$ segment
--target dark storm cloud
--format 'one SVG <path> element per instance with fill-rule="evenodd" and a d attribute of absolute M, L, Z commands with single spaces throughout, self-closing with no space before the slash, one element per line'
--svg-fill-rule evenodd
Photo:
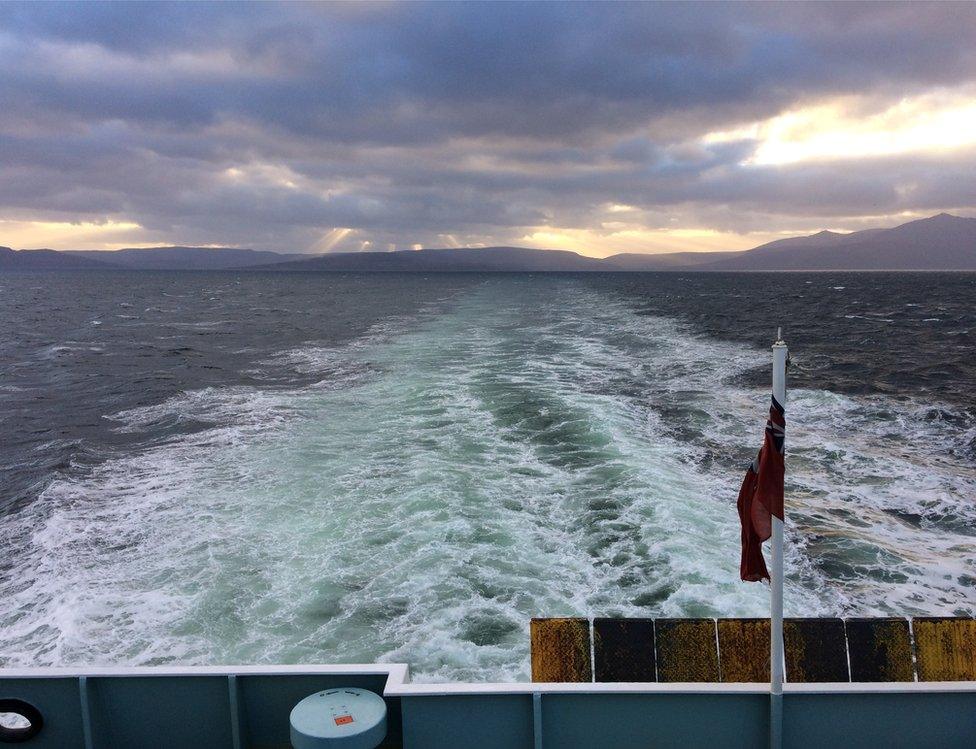
<path fill-rule="evenodd" d="M 937 196 L 955 207 L 972 205 L 972 157 L 862 160 L 846 165 L 740 166 L 756 145 L 747 140 L 707 145 L 697 140 L 702 134 L 770 117 L 821 97 L 855 94 L 875 103 L 976 82 L 976 7 L 965 4 L 445 4 L 32 4 L 0 4 L 0 219 L 132 220 L 170 241 L 248 244 L 300 250 L 334 227 L 349 227 L 377 243 L 438 243 L 438 236 L 457 233 L 505 241 L 540 223 L 585 228 L 600 204 L 623 203 L 651 212 L 673 208 L 720 229 L 752 229 L 748 215 L 829 217 L 928 208 Z M 730 205 L 744 217 L 736 225 Z"/>

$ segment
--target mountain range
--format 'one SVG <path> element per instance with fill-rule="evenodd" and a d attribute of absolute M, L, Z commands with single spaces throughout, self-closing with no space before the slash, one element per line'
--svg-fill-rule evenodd
<path fill-rule="evenodd" d="M 459 248 L 301 255 L 233 248 L 171 247 L 134 248 L 111 251 L 14 250 L 0 246 L 0 270 L 101 269 L 158 270 L 210 270 L 247 268 L 271 271 L 377 271 L 424 272 L 477 271 L 542 272 L 736 271 L 829 270 L 976 270 L 976 219 L 942 213 L 928 218 L 913 221 L 888 229 L 873 229 L 849 233 L 825 232 L 773 241 L 745 251 L 651 254 L 621 253 L 600 260 L 566 250 L 545 250 L 516 247 Z"/>

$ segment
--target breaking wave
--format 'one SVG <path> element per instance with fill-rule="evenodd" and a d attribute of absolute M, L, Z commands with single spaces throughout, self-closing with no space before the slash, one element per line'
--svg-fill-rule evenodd
<path fill-rule="evenodd" d="M 0 537 L 8 545 L 0 582 L 0 661 L 7 665 L 408 661 L 417 680 L 508 680 L 528 677 L 528 618 L 554 615 L 745 616 L 766 614 L 769 589 L 737 581 L 739 532 L 734 502 L 742 471 L 760 442 L 768 393 L 739 384 L 741 374 L 767 362 L 769 351 L 709 339 L 671 318 L 636 314 L 625 302 L 569 279 L 521 279 L 492 277 L 450 307 L 401 329 L 333 348 L 305 347 L 282 352 L 273 363 L 316 374 L 317 383 L 288 389 L 248 386 L 203 389 L 112 416 L 120 432 L 141 433 L 163 424 L 177 427 L 147 449 L 106 460 L 83 476 L 57 478 L 35 501 L 2 519 Z M 973 614 L 976 471 L 956 452 L 976 436 L 949 406 L 806 389 L 789 392 L 786 614 Z"/>

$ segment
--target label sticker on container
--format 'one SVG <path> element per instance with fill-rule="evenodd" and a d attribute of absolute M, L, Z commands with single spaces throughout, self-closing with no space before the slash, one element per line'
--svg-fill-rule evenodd
<path fill-rule="evenodd" d="M 345 715 L 335 716 L 334 719 L 336 725 L 344 725 L 349 724 L 354 722 L 352 715 L 348 714 Z"/>

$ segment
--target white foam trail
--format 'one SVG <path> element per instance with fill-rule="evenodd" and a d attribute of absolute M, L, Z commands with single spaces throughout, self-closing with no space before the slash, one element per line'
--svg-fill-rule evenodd
<path fill-rule="evenodd" d="M 152 407 L 116 414 L 120 429 L 139 431 L 176 420 L 199 429 L 148 450 L 107 461 L 86 478 L 55 481 L 39 499 L 0 524 L 11 562 L 0 581 L 0 650 L 6 663 L 186 663 L 408 661 L 419 679 L 515 679 L 527 675 L 527 620 L 535 615 L 763 615 L 768 603 L 766 588 L 737 581 L 739 531 L 734 501 L 743 466 L 759 446 L 768 394 L 734 386 L 735 376 L 763 361 L 767 353 L 699 337 L 672 320 L 634 315 L 627 306 L 575 281 L 493 279 L 447 312 L 404 332 L 372 335 L 348 347 L 287 351 L 277 360 L 323 376 L 317 385 L 295 390 L 231 388 L 193 392 Z M 792 391 L 789 403 L 789 512 L 787 614 L 973 611 L 971 541 L 976 528 L 973 473 L 945 460 L 946 443 L 963 435 L 924 416 L 931 411 L 883 398 L 852 398 L 821 391 Z"/>

